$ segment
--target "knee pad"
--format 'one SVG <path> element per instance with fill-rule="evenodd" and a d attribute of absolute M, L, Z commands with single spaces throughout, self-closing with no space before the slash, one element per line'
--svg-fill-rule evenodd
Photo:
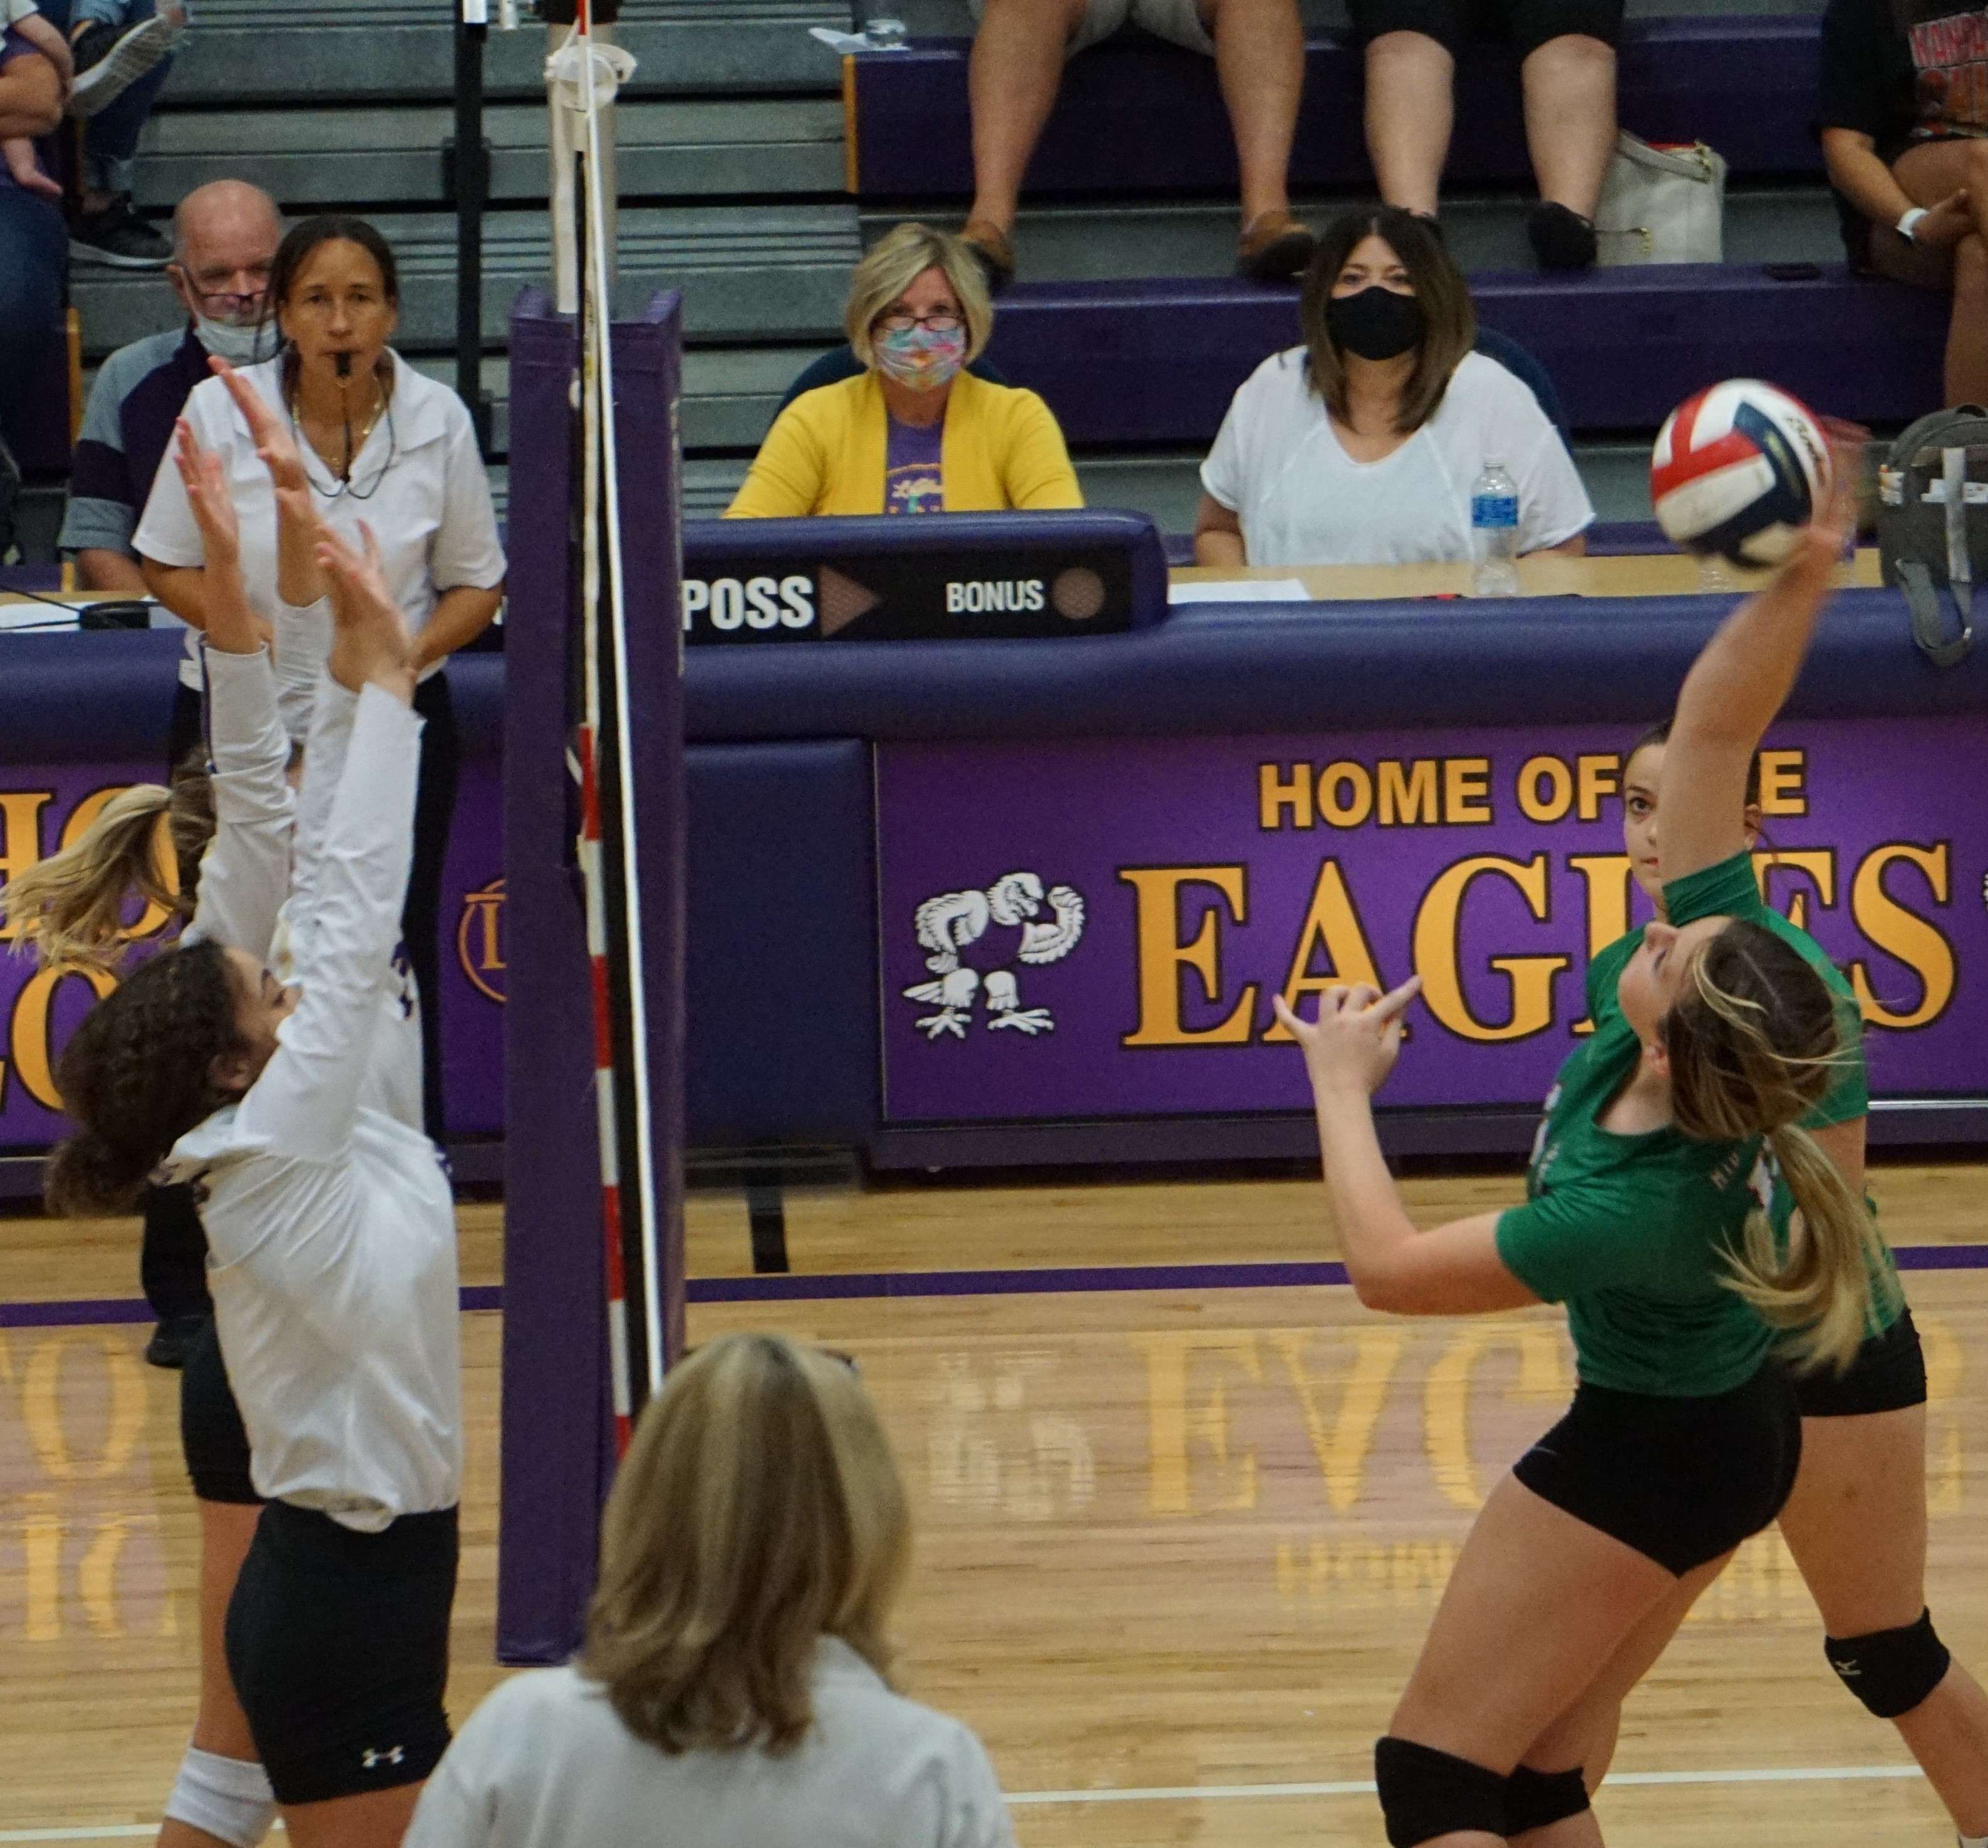
<path fill-rule="evenodd" d="M 1390 1848 L 1408 1848 L 1455 1831 L 1479 1831 L 1502 1837 L 1507 1833 L 1505 1809 L 1506 1779 L 1494 1771 L 1452 1755 L 1389 1735 L 1378 1741 L 1374 1756 L 1376 1779 Z"/>
<path fill-rule="evenodd" d="M 184 1754 L 175 1783 L 164 1806 L 164 1816 L 184 1823 L 237 1848 L 257 1848 L 272 1827 L 278 1810 L 268 1778 L 261 1764 L 224 1757 L 190 1745 Z"/>
<path fill-rule="evenodd" d="M 1543 1773 L 1521 1765 L 1506 1781 L 1506 1832 L 1512 1837 L 1545 1827 L 1586 1811 L 1591 1806 L 1581 1768 L 1555 1773 Z"/>
<path fill-rule="evenodd" d="M 1892 1720 L 1912 1711 L 1932 1693 L 1946 1674 L 1952 1657 L 1938 1639 L 1926 1610 L 1915 1624 L 1846 1639 L 1827 1637 L 1824 1647 L 1830 1665 L 1853 1694 L 1876 1717 Z"/>

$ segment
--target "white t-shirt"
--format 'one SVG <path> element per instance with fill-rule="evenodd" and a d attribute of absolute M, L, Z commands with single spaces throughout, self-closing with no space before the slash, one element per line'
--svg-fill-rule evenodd
<path fill-rule="evenodd" d="M 1473 351 L 1461 360 L 1433 417 L 1391 454 L 1374 463 L 1354 462 L 1341 446 L 1324 402 L 1307 383 L 1304 347 L 1272 355 L 1239 387 L 1200 474 L 1207 493 L 1239 517 L 1250 566 L 1469 561 L 1472 556 L 1469 501 L 1473 485 L 1489 461 L 1501 462 L 1518 488 L 1520 552 L 1548 549 L 1575 536 L 1594 520 L 1594 510 L 1568 451 L 1528 386 L 1495 361 Z"/>
<path fill-rule="evenodd" d="M 519 1674 L 495 1689 L 463 1727 L 424 1788 L 403 1848 L 1013 1848 L 1013 1837 L 994 1772 L 977 1737 L 961 1722 L 894 1694 L 856 1651 L 835 1638 L 823 1639 L 812 1677 L 815 1727 L 794 1751 L 777 1758 L 757 1748 L 664 1754 L 626 1731 L 600 1688 L 570 1667 Z"/>
<path fill-rule="evenodd" d="M 357 545 L 361 520 L 371 528 L 380 546 L 387 583 L 414 633 L 425 624 L 441 593 L 464 586 L 494 590 L 506 573 L 487 481 L 468 412 L 455 392 L 394 356 L 389 407 L 361 446 L 350 473 L 356 492 L 328 495 L 335 478 L 300 435 L 298 441 L 320 514 L 334 530 Z M 247 424 L 219 377 L 205 380 L 189 394 L 183 412 L 202 446 L 220 455 L 241 528 L 241 569 L 249 605 L 278 629 L 279 654 L 293 632 L 277 593 L 276 500 L 266 468 L 257 458 Z M 205 564 L 204 545 L 171 453 L 162 461 L 132 542 L 137 552 L 169 566 L 197 567 Z M 279 358 L 240 370 L 287 424 Z M 189 630 L 182 683 L 198 689 L 198 632 Z M 328 619 L 316 626 L 318 659 L 329 644 Z"/>

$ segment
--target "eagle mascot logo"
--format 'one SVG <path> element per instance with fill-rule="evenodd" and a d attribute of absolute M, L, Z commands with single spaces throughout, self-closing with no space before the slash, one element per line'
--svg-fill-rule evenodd
<path fill-rule="evenodd" d="M 963 1041 L 976 998 L 984 1004 L 988 1029 L 1016 1030 L 1032 1037 L 1053 1029 L 1054 1020 L 1047 1008 L 1021 1006 L 1016 966 L 1037 967 L 1060 961 L 1073 951 L 1083 935 L 1085 904 L 1079 892 L 1063 884 L 1047 888 L 1035 873 L 1016 872 L 999 879 L 987 890 L 952 892 L 931 897 L 918 907 L 914 921 L 917 941 L 926 952 L 925 967 L 937 979 L 902 990 L 905 998 L 937 1009 L 918 1019 L 916 1026 L 933 1041 L 946 1034 Z"/>

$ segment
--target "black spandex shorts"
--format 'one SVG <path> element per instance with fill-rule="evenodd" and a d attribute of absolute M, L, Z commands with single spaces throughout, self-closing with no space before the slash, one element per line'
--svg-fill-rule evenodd
<path fill-rule="evenodd" d="M 433 1771 L 451 1738 L 444 1704 L 458 1548 L 455 1510 L 403 1516 L 378 1535 L 357 1532 L 323 1515 L 277 1501 L 265 1506 L 228 1606 L 225 1655 L 236 1691 L 277 1802 L 286 1805 L 317 1802 L 422 1781 Z"/>
<path fill-rule="evenodd" d="M 1365 42 L 1391 32 L 1414 31 L 1435 39 L 1459 59 L 1472 40 L 1489 38 L 1510 42 L 1521 59 L 1551 39 L 1571 35 L 1588 35 L 1613 47 L 1620 38 L 1625 0 L 1348 0 L 1355 32 Z"/>
<path fill-rule="evenodd" d="M 1793 1486 L 1801 1453 L 1800 1417 L 1790 1383 L 1780 1367 L 1770 1363 L 1747 1383 L 1722 1395 L 1676 1399 L 1616 1391 L 1582 1383 L 1567 1413 L 1514 1467 L 1517 1480 L 1545 1500 L 1644 1554 L 1679 1576 L 1726 1553 L 1774 1521 Z"/>
<path fill-rule="evenodd" d="M 186 1463 L 196 1496 L 205 1502 L 253 1505 L 261 1501 L 251 1478 L 250 1447 L 225 1367 L 214 1322 L 209 1318 L 191 1343 L 181 1377 L 181 1431 Z"/>
<path fill-rule="evenodd" d="M 1801 1416 L 1817 1418 L 1849 1417 L 1892 1411 L 1925 1404 L 1928 1394 L 1923 1352 L 1909 1308 L 1888 1331 L 1865 1340 L 1845 1371 L 1839 1376 L 1824 1368 L 1796 1377 L 1795 1390 Z"/>

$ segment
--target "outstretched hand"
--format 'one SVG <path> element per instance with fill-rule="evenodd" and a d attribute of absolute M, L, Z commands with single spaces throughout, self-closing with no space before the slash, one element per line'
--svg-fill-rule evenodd
<path fill-rule="evenodd" d="M 1404 1031 L 1403 1012 L 1422 987 L 1418 975 L 1384 995 L 1371 986 L 1330 987 L 1320 996 L 1316 1020 L 1307 1022 L 1278 995 L 1273 998 L 1277 1020 L 1301 1046 L 1316 1093 L 1356 1091 L 1370 1097 L 1387 1079 L 1398 1058 Z"/>
<path fill-rule="evenodd" d="M 231 567 L 239 563 L 239 526 L 220 458 L 201 447 L 188 420 L 183 417 L 176 421 L 173 461 L 184 487 L 193 517 L 201 535 L 205 563 Z"/>
<path fill-rule="evenodd" d="M 308 495 L 308 481 L 302 458 L 293 438 L 258 390 L 224 358 L 210 355 L 209 368 L 225 385 L 248 426 L 258 457 L 267 468 L 280 497 L 286 492 Z"/>
<path fill-rule="evenodd" d="M 369 683 L 380 686 L 405 703 L 411 702 L 415 680 L 414 645 L 402 613 L 388 590 L 377 542 L 370 529 L 361 522 L 362 552 L 327 528 L 320 531 L 315 559 L 325 579 L 332 611 L 333 634 L 326 666 L 339 684 L 354 691 Z"/>

